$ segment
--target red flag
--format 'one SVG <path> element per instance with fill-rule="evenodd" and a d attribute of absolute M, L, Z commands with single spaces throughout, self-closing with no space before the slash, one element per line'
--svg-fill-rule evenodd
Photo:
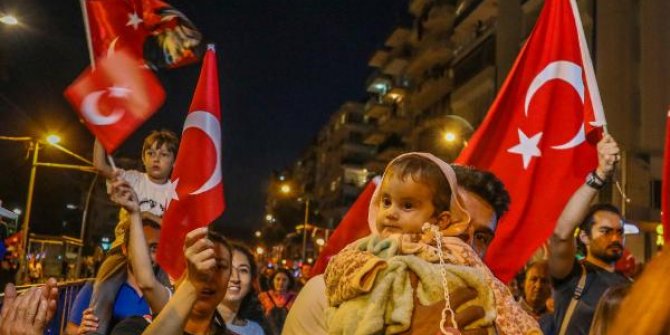
<path fill-rule="evenodd" d="M 551 235 L 557 219 L 572 193 L 584 183 L 586 175 L 597 166 L 596 144 L 601 135 L 601 128 L 605 123 L 604 113 L 578 11 L 574 0 L 547 0 L 534 28 L 483 122 L 457 160 L 458 163 L 470 165 L 493 172 L 504 182 L 511 195 L 510 211 L 502 218 L 485 260 L 496 276 L 504 281 L 509 281 L 537 249 Z"/>
<path fill-rule="evenodd" d="M 184 270 L 183 246 L 185 235 L 195 228 L 206 226 L 222 214 L 225 208 L 221 168 L 221 117 L 219 95 L 218 73 L 214 48 L 211 45 L 206 53 L 198 82 L 190 108 L 184 124 L 180 146 L 171 179 L 175 189 L 173 197 L 164 215 L 157 257 L 159 264 L 173 278 L 179 278 Z"/>
<path fill-rule="evenodd" d="M 367 185 L 340 222 L 333 234 L 328 240 L 317 261 L 311 271 L 311 277 L 324 272 L 330 258 L 341 250 L 350 243 L 370 234 L 370 228 L 368 222 L 368 212 L 371 199 L 376 187 L 379 182 L 379 178 L 376 178 L 371 181 Z"/>
<path fill-rule="evenodd" d="M 92 54 L 96 58 L 105 57 L 120 49 L 126 49 L 138 58 L 144 58 L 150 66 L 173 68 L 197 61 L 201 52 L 199 48 L 202 38 L 200 33 L 190 20 L 181 13 L 166 3 L 159 0 L 85 0 L 85 16 L 91 41 Z"/>
<path fill-rule="evenodd" d="M 99 61 L 96 70 L 88 69 L 82 74 L 65 90 L 64 95 L 74 107 L 86 126 L 99 140 L 107 151 L 111 153 L 131 134 L 163 104 L 165 93 L 158 80 L 151 71 L 143 68 L 141 62 L 124 51 L 119 51 L 111 57 L 104 58 Z"/>
<path fill-rule="evenodd" d="M 661 209 L 663 228 L 663 233 L 666 243 L 670 242 L 670 111 L 668 111 L 666 123 L 666 133 L 664 157 L 662 180 Z"/>

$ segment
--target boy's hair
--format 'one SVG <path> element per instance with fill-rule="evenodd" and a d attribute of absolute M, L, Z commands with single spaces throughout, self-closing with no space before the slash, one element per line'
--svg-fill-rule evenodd
<path fill-rule="evenodd" d="M 510 196 L 503 183 L 491 172 L 480 170 L 470 166 L 466 166 L 455 164 L 450 164 L 455 172 L 459 186 L 481 197 L 493 207 L 498 220 L 507 212 L 510 201 Z"/>
<path fill-rule="evenodd" d="M 172 153 L 176 156 L 179 144 L 179 140 L 175 133 L 169 130 L 163 129 L 161 130 L 155 130 L 150 133 L 144 140 L 142 151 L 142 155 L 147 150 L 151 148 L 155 144 L 159 149 L 164 143 L 166 146 L 168 151 Z"/>
<path fill-rule="evenodd" d="M 150 227 L 157 230 L 161 230 L 161 225 L 156 222 L 152 220 L 148 219 L 143 219 L 142 222 L 142 227 Z M 128 244 L 130 239 L 130 227 L 127 226 L 124 231 L 124 235 L 123 245 L 128 248 Z"/>
<path fill-rule="evenodd" d="M 451 188 L 449 183 L 440 167 L 432 161 L 426 158 L 416 155 L 408 155 L 403 157 L 396 159 L 386 168 L 385 175 L 395 175 L 404 181 L 409 177 L 415 182 L 423 183 L 433 190 L 433 204 L 435 208 L 435 214 L 450 210 L 451 194 Z"/>

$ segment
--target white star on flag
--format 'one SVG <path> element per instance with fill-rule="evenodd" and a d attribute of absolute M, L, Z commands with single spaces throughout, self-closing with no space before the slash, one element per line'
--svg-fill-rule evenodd
<path fill-rule="evenodd" d="M 524 169 L 526 169 L 530 163 L 532 157 L 541 157 L 541 152 L 539 149 L 538 144 L 542 136 L 542 132 L 535 135 L 530 138 L 520 129 L 518 129 L 519 143 L 513 147 L 507 150 L 508 152 L 522 155 Z"/>
<path fill-rule="evenodd" d="M 126 26 L 133 26 L 134 29 L 137 30 L 140 23 L 144 22 L 143 21 L 138 15 L 136 12 L 131 13 L 133 14 L 128 14 L 128 19 L 129 17 L 128 23 L 127 21 Z"/>

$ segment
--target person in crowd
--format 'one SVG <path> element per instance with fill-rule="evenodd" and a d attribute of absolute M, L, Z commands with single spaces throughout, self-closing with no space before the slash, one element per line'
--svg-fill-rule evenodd
<path fill-rule="evenodd" d="M 480 255 L 484 255 L 491 241 L 499 220 L 509 207 L 510 197 L 503 183 L 492 173 L 466 166 L 452 165 L 458 182 L 462 202 L 470 216 L 470 220 L 474 228 L 469 233 L 465 241 Z M 309 334 L 323 335 L 327 333 L 325 312 L 327 307 L 326 290 L 323 275 L 317 275 L 309 280 L 300 292 L 294 305 L 288 315 L 284 329 L 284 334 L 290 335 Z M 451 292 L 449 301 L 452 309 L 456 311 L 455 318 L 460 326 L 470 329 L 485 313 L 482 307 L 477 305 L 478 296 L 477 291 L 471 288 L 460 288 Z M 482 327 L 478 329 L 471 329 L 469 334 L 488 334 L 489 327 Z M 467 304 L 469 308 L 460 308 Z"/>
<path fill-rule="evenodd" d="M 169 178 L 173 168 L 179 143 L 177 136 L 172 131 L 162 130 L 153 132 L 145 138 L 142 149 L 142 160 L 145 172 L 114 168 L 108 163 L 104 149 L 97 139 L 94 144 L 93 162 L 96 169 L 110 181 L 119 178 L 127 181 L 138 197 L 139 207 L 143 217 L 161 224 L 161 218 L 171 199 L 173 187 Z M 122 253 L 117 252 L 109 254 L 98 271 L 91 301 L 91 305 L 94 309 L 94 314 L 99 318 L 98 329 L 103 334 L 108 332 L 116 295 L 123 284 L 127 281 L 125 267 L 127 261 Z M 123 242 L 122 238 L 128 229 L 128 213 L 122 208 L 119 215 L 119 223 L 114 230 L 116 238 L 111 247 L 120 246 Z"/>
<path fill-rule="evenodd" d="M 113 303 L 111 325 L 129 316 L 150 314 L 151 307 L 142 291 L 132 266 L 127 266 L 127 280 L 118 290 Z M 99 320 L 94 314 L 93 308 L 89 307 L 93 290 L 93 281 L 88 281 L 78 293 L 71 307 L 67 322 L 65 333 L 69 335 L 82 335 L 92 333 L 98 331 Z M 155 262 L 155 253 L 160 231 L 160 227 L 154 222 L 150 220 L 143 220 L 142 225 L 143 235 L 146 236 L 146 248 L 151 251 L 152 260 Z M 130 237 L 123 237 L 126 243 L 120 247 L 123 254 L 128 254 Z"/>
<path fill-rule="evenodd" d="M 623 299 L 628 294 L 631 285 L 626 284 L 608 288 L 601 298 L 596 308 L 590 330 L 589 335 L 608 335 L 608 330 L 614 320 L 615 317 Z"/>
<path fill-rule="evenodd" d="M 554 323 L 558 330 L 557 334 L 588 335 L 597 303 L 608 288 L 628 283 L 630 280 L 615 271 L 615 262 L 622 256 L 624 239 L 623 219 L 618 208 L 609 204 L 590 205 L 612 175 L 619 158 L 619 147 L 610 135 L 605 135 L 598 145 L 598 166 L 588 177 L 585 183 L 570 198 L 559 218 L 550 241 L 549 271 L 554 288 L 555 314 Z M 585 244 L 586 256 L 583 262 L 576 261 L 575 229 L 579 226 L 578 242 Z"/>
<path fill-rule="evenodd" d="M 299 276 L 296 283 L 297 287 L 297 291 L 300 291 L 305 285 L 310 278 L 310 274 L 312 269 L 312 265 L 308 263 L 303 263 L 300 268 L 300 271 Z"/>
<path fill-rule="evenodd" d="M 667 299 L 670 295 L 670 252 L 663 250 L 646 265 L 642 273 L 631 287 L 629 292 L 623 300 L 613 321 L 608 327 L 608 335 L 642 334 L 647 335 L 668 335 L 670 328 L 670 310 Z"/>
<path fill-rule="evenodd" d="M 112 331 L 111 335 L 171 335 L 194 334 L 235 334 L 226 328 L 225 322 L 218 312 L 217 307 L 225 296 L 231 274 L 232 264 L 231 260 L 232 248 L 227 240 L 221 235 L 206 227 L 202 227 L 189 232 L 186 236 L 184 246 L 184 254 L 187 261 L 187 268 L 176 284 L 177 289 L 167 304 L 155 319 L 148 317 L 134 317 L 128 318 L 116 325 Z"/>
<path fill-rule="evenodd" d="M 545 261 L 536 261 L 528 266 L 525 277 L 523 289 L 523 296 L 520 300 L 520 304 L 525 311 L 530 314 L 538 320 L 539 320 L 541 316 L 548 312 L 546 303 L 551 294 L 551 287 L 550 278 L 548 270 L 548 263 Z"/>
<path fill-rule="evenodd" d="M 271 289 L 260 294 L 259 298 L 264 310 L 265 316 L 269 323 L 273 334 L 280 334 L 289 311 L 294 301 L 297 294 L 291 289 L 294 284 L 294 279 L 286 268 L 277 268 L 271 279 L 272 287 Z"/>
<path fill-rule="evenodd" d="M 271 281 L 274 274 L 275 270 L 274 266 L 270 263 L 269 263 L 265 266 L 264 266 L 259 279 L 260 285 L 260 290 L 263 291 L 267 291 L 271 289 L 272 285 Z"/>
<path fill-rule="evenodd" d="M 506 286 L 493 275 L 480 258 L 481 253 L 459 237 L 482 234 L 473 243 L 484 245 L 493 235 L 493 228 L 481 230 L 473 224 L 458 192 L 457 177 L 451 166 L 433 155 L 424 153 L 408 153 L 397 157 L 387 165 L 380 186 L 372 196 L 369 213 L 372 234 L 351 244 L 331 258 L 324 275 L 329 308 L 327 325 L 331 334 L 359 333 L 364 334 L 387 333 L 435 334 L 448 327 L 461 332 L 467 330 L 454 319 L 455 313 L 448 300 L 451 290 L 467 287 L 474 288 L 481 298 L 480 302 L 486 313 L 482 320 L 482 325 L 491 327 L 499 334 L 541 334 L 536 320 L 522 310 Z"/>
<path fill-rule="evenodd" d="M 233 242 L 232 269 L 227 291 L 223 301 L 218 305 L 218 310 L 230 330 L 240 335 L 264 335 L 265 333 L 263 326 L 267 327 L 263 309 L 258 299 L 258 293 L 255 286 L 258 279 L 258 268 L 254 260 L 254 256 L 248 248 L 239 242 Z"/>
<path fill-rule="evenodd" d="M 53 318 L 57 311 L 58 290 L 57 283 L 55 278 L 49 278 L 46 283 L 40 286 L 31 288 L 18 295 L 15 287 L 12 283 L 8 283 L 5 287 L 2 308 L 0 312 L 0 335 L 43 335 L 49 323 Z"/>

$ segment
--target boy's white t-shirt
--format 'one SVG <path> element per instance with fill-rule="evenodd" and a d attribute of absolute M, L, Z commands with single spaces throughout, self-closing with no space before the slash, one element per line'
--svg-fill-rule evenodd
<path fill-rule="evenodd" d="M 146 173 L 140 172 L 136 170 L 125 170 L 119 169 L 121 178 L 127 181 L 133 188 L 137 194 L 140 206 L 140 211 L 149 212 L 155 215 L 162 217 L 172 197 L 173 186 L 170 180 L 163 184 L 158 184 L 151 181 Z"/>

